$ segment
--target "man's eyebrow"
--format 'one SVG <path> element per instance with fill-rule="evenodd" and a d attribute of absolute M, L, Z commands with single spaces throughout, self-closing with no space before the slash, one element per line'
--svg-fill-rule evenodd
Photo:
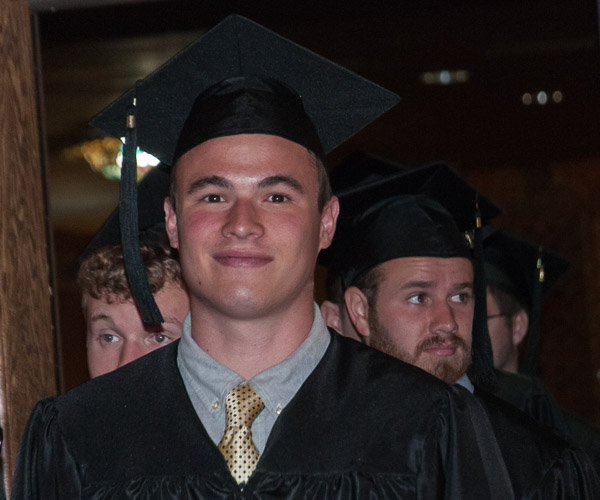
<path fill-rule="evenodd" d="M 100 321 L 107 321 L 114 325 L 114 321 L 111 316 L 108 315 L 104 313 L 94 314 L 90 319 L 91 324 L 92 323 Z"/>
<path fill-rule="evenodd" d="M 463 283 L 459 283 L 454 285 L 453 288 L 456 290 L 473 289 L 473 282 L 465 282 Z"/>
<path fill-rule="evenodd" d="M 426 289 L 430 289 L 434 287 L 434 281 L 423 281 L 413 280 L 415 281 L 410 281 L 402 285 L 400 289 L 403 290 L 417 288 Z M 452 289 L 458 291 L 468 289 L 473 289 L 473 282 L 464 282 L 462 283 L 458 283 L 452 286 Z"/>
<path fill-rule="evenodd" d="M 191 183 L 188 189 L 188 194 L 192 194 L 196 191 L 208 186 L 212 186 L 226 188 L 230 188 L 232 185 L 228 180 L 222 177 L 214 175 L 216 176 L 212 176 L 204 177 L 200 178 Z"/>
<path fill-rule="evenodd" d="M 279 184 L 283 184 L 288 186 L 300 193 L 304 193 L 304 190 L 302 186 L 297 180 L 290 176 L 282 175 L 276 175 L 274 176 L 266 177 L 259 182 L 258 187 L 260 188 L 271 187 Z"/>
<path fill-rule="evenodd" d="M 415 288 L 428 289 L 433 288 L 435 282 L 431 281 L 422 281 L 414 280 L 403 284 L 400 288 L 402 290 L 410 289 Z"/>

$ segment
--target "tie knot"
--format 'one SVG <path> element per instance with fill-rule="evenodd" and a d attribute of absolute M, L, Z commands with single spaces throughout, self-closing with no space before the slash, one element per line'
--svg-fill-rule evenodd
<path fill-rule="evenodd" d="M 242 426 L 251 427 L 254 420 L 264 408 L 264 404 L 261 399 L 249 385 L 243 384 L 235 387 L 229 392 L 226 398 L 226 427 L 238 427 Z"/>

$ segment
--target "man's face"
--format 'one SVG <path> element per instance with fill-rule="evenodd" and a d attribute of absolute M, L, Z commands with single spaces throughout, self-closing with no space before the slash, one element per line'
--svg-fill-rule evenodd
<path fill-rule="evenodd" d="M 375 310 L 368 311 L 369 335 L 366 342 L 373 347 L 425 370 L 448 383 L 453 383 L 465 373 L 471 361 L 471 333 L 474 309 L 473 288 L 473 268 L 469 259 L 420 257 L 394 259 L 379 266 L 381 280 L 379 284 Z"/>
<path fill-rule="evenodd" d="M 189 310 L 189 301 L 187 293 L 178 286 L 166 286 L 153 296 L 166 322 L 159 325 L 148 325 L 143 323 L 136 305 L 131 300 L 121 303 L 117 302 L 109 303 L 105 300 L 94 299 L 85 293 L 82 302 L 83 310 L 87 323 L 87 354 L 89 373 L 92 378 L 110 372 L 158 348 L 166 345 L 181 336 L 183 322 Z"/>
<path fill-rule="evenodd" d="M 488 288 L 487 295 L 487 305 L 488 327 L 493 353 L 494 367 L 501 370 L 514 373 L 518 373 L 519 369 L 519 347 L 524 338 L 527 333 L 529 322 L 528 314 L 525 310 L 521 308 L 514 314 L 507 314 L 502 311 L 498 302 Z"/>
<path fill-rule="evenodd" d="M 503 369 L 508 360 L 513 354 L 513 349 L 511 321 L 510 317 L 502 314 L 498 304 L 492 295 L 488 290 L 487 295 L 487 304 L 488 328 L 492 345 L 494 364 L 495 368 Z"/>
<path fill-rule="evenodd" d="M 178 162 L 175 189 L 177 213 L 173 211 L 169 201 L 165 203 L 167 230 L 172 246 L 179 248 L 182 270 L 194 304 L 229 318 L 245 319 L 257 318 L 286 311 L 300 298 L 313 301 L 313 273 L 318 251 L 330 245 L 337 214 L 337 199 L 332 199 L 320 214 L 317 207 L 318 188 L 317 173 L 312 157 L 304 147 L 279 137 L 257 134 L 245 134 L 212 139 L 187 152 Z"/>

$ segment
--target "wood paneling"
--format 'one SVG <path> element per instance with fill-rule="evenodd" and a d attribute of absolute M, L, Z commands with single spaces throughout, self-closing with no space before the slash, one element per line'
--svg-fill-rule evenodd
<path fill-rule="evenodd" d="M 0 0 L 0 149 L 0 388 L 2 403 L 1 419 L 5 438 L 2 451 L 5 483 L 9 485 L 13 475 L 19 442 L 27 419 L 34 405 L 41 398 L 57 392 L 47 249 L 44 195 L 40 161 L 38 125 L 29 12 L 27 4 L 24 0 Z"/>

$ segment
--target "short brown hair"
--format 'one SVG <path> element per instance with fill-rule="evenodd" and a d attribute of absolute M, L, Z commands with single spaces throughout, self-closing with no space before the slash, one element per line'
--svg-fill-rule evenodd
<path fill-rule="evenodd" d="M 359 275 L 354 281 L 351 286 L 354 286 L 363 292 L 367 300 L 369 308 L 374 309 L 376 305 L 378 294 L 380 284 L 383 276 L 380 269 L 379 265 L 378 265 Z"/>
<path fill-rule="evenodd" d="M 86 294 L 97 300 L 103 299 L 110 303 L 116 302 L 121 303 L 131 299 L 131 291 L 125 270 L 121 244 L 102 248 L 91 254 L 82 262 L 77 275 L 77 283 L 82 295 Z M 159 244 L 152 245 L 140 244 L 142 259 L 148 278 L 152 293 L 155 294 L 168 284 L 183 287 L 183 283 L 180 266 L 171 249 Z"/>

